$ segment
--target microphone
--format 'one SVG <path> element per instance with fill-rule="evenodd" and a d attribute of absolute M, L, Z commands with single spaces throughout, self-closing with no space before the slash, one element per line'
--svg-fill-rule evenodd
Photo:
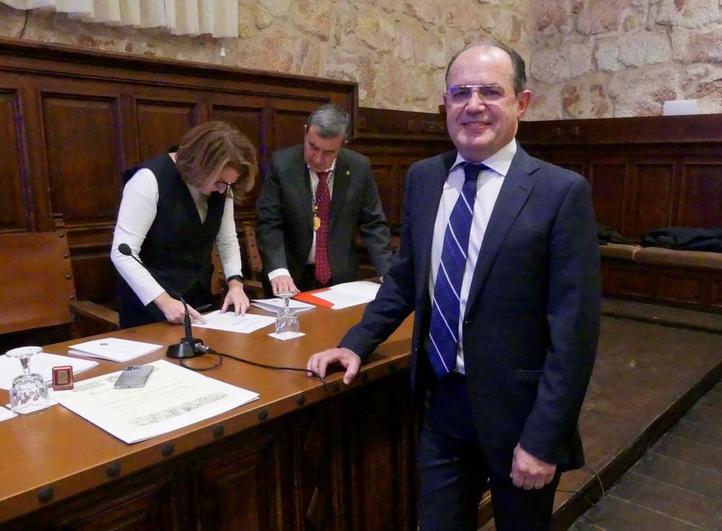
<path fill-rule="evenodd" d="M 171 289 L 165 288 L 171 295 L 179 300 L 183 304 L 184 310 L 184 329 L 185 335 L 178 344 L 170 345 L 167 350 L 166 355 L 171 358 L 190 358 L 202 355 L 207 352 L 202 340 L 198 339 L 192 337 L 192 332 L 191 321 L 187 303 L 180 294 Z M 129 245 L 125 243 L 118 244 L 118 251 L 122 254 L 132 258 L 145 270 L 152 276 L 152 274 L 138 257 L 134 255 Z"/>

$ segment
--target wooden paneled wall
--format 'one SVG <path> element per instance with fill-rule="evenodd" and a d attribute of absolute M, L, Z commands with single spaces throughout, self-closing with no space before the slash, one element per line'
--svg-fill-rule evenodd
<path fill-rule="evenodd" d="M 618 230 L 627 237 L 638 241 L 646 231 L 667 226 L 710 227 L 722 226 L 722 115 L 697 115 L 691 116 L 651 117 L 614 119 L 547 121 L 522 123 L 518 139 L 533 155 L 580 172 L 592 183 L 597 218 L 601 223 Z"/>
<path fill-rule="evenodd" d="M 237 125 L 258 147 L 262 173 L 273 150 L 302 141 L 303 124 L 309 112 L 329 100 L 351 110 L 355 128 L 349 146 L 370 157 L 387 217 L 392 226 L 400 224 L 404 176 L 412 162 L 451 149 L 443 115 L 358 108 L 356 84 L 250 71 L 235 68 L 157 60 L 0 40 L 0 182 L 5 193 L 0 196 L 0 232 L 46 231 L 64 227 L 68 234 L 78 297 L 103 303 L 115 299 L 115 272 L 107 258 L 120 194 L 120 171 L 175 144 L 187 129 L 207 119 L 222 119 Z M 598 220 L 634 240 L 650 229 L 673 225 L 707 227 L 722 225 L 722 115 L 522 122 L 517 138 L 531 154 L 580 172 L 591 181 Z M 239 221 L 254 218 L 253 207 L 263 175 L 237 214 Z"/>
<path fill-rule="evenodd" d="M 577 171 L 589 179 L 592 186 L 597 220 L 605 225 L 619 231 L 630 240 L 637 241 L 649 230 L 671 226 L 698 227 L 706 228 L 722 226 L 722 115 L 687 116 L 539 122 L 524 123 L 520 129 L 519 140 L 532 154 Z M 691 260 L 687 264 L 680 254 L 679 263 L 673 265 L 646 263 L 605 256 L 602 260 L 603 294 L 716 312 L 722 311 L 720 296 L 722 271 L 700 267 Z"/>
<path fill-rule="evenodd" d="M 239 127 L 259 149 L 259 160 L 264 167 L 272 150 L 302 141 L 304 121 L 311 110 L 328 101 L 341 105 L 355 114 L 357 107 L 357 87 L 353 83 L 286 76 L 222 67 L 141 58 L 0 40 L 0 184 L 4 192 L 0 197 L 0 232 L 27 232 L 50 231 L 63 226 L 68 234 L 78 297 L 103 302 L 115 299 L 115 275 L 108 254 L 121 191 L 120 176 L 123 170 L 174 145 L 189 128 L 208 119 L 222 119 Z M 260 186 L 260 179 L 237 215 L 239 219 L 253 217 L 253 205 Z"/>
<path fill-rule="evenodd" d="M 398 226 L 401 221 L 401 212 L 405 177 L 409 167 L 414 162 L 453 149 L 446 132 L 445 118 L 441 115 L 362 108 L 358 112 L 357 133 L 349 147 L 362 153 L 370 158 L 372 167 L 385 213 L 392 228 Z"/>

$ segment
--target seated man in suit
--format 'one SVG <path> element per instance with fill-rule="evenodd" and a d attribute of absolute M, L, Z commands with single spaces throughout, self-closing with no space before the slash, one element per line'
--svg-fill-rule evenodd
<path fill-rule="evenodd" d="M 273 152 L 270 170 L 266 176 L 257 203 L 257 237 L 265 271 L 274 293 L 304 290 L 356 280 L 360 273 L 354 235 L 359 229 L 376 271 L 381 277 L 388 271 L 391 257 L 389 229 L 367 157 L 342 147 L 346 141 L 350 119 L 348 113 L 335 104 L 326 104 L 314 111 L 306 120 L 303 144 Z"/>

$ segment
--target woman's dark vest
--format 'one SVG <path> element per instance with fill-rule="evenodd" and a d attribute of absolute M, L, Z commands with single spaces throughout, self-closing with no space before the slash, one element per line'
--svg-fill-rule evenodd
<path fill-rule="evenodd" d="M 184 296 L 192 291 L 210 292 L 211 279 L 213 268 L 210 257 L 213 243 L 219 231 L 225 203 L 225 196 L 214 192 L 209 196 L 206 220 L 202 223 L 192 196 L 168 154 L 157 156 L 123 173 L 123 185 L 140 169 L 147 168 L 153 172 L 157 180 L 159 193 L 156 216 L 141 247 L 140 259 L 160 285 L 173 297 Z M 162 312 L 152 303 L 144 307 L 133 291 L 121 278 L 119 289 L 119 318 L 122 327 L 164 320 Z"/>

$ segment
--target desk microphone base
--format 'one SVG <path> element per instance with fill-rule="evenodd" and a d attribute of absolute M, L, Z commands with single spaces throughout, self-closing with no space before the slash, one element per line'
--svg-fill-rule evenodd
<path fill-rule="evenodd" d="M 195 338 L 190 338 L 188 339 L 184 339 L 179 343 L 168 347 L 166 354 L 167 357 L 175 359 L 184 359 L 196 357 L 204 354 L 206 352 L 197 347 L 203 346 L 203 341 Z"/>

